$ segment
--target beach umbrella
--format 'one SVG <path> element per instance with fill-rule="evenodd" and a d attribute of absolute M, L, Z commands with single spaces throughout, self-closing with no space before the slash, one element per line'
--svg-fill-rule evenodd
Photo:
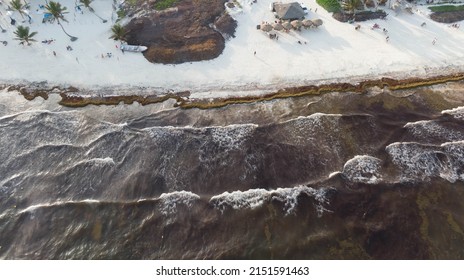
<path fill-rule="evenodd" d="M 261 30 L 265 32 L 268 32 L 272 30 L 273 29 L 271 25 L 269 24 L 265 24 L 261 26 Z"/>
<path fill-rule="evenodd" d="M 302 22 L 299 20 L 293 20 L 291 23 L 291 24 L 295 29 L 299 29 L 302 25 Z"/>
<path fill-rule="evenodd" d="M 277 23 L 273 24 L 273 26 L 274 30 L 279 31 L 283 30 L 285 28 L 281 25 L 283 24 Z"/>
<path fill-rule="evenodd" d="M 313 23 L 312 21 L 308 19 L 304 19 L 302 22 L 303 26 L 306 27 L 310 27 L 314 24 Z"/>
<path fill-rule="evenodd" d="M 289 22 L 286 22 L 282 23 L 282 25 L 284 29 L 289 30 L 293 27 L 292 26 Z"/>
<path fill-rule="evenodd" d="M 322 25 L 323 23 L 324 22 L 320 19 L 313 19 L 312 21 L 315 26 L 317 27 Z"/>

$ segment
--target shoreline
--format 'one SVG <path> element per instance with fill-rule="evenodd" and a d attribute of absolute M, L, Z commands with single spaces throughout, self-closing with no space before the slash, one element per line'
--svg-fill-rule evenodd
<path fill-rule="evenodd" d="M 244 90 L 247 94 L 243 96 L 226 94 L 226 97 L 192 97 L 192 91 L 183 91 L 163 90 L 158 88 L 140 87 L 107 87 L 99 89 L 82 89 L 72 86 L 61 86 L 57 85 L 49 86 L 43 83 L 17 84 L 0 84 L 0 89 L 9 92 L 17 91 L 27 100 L 31 101 L 38 97 L 47 100 L 51 94 L 60 95 L 61 99 L 58 103 L 64 107 L 75 108 L 84 107 L 89 105 L 106 106 L 112 106 L 120 104 L 132 104 L 136 102 L 143 106 L 151 104 L 161 103 L 171 99 L 177 102 L 172 106 L 184 109 L 213 109 L 235 104 L 241 104 L 268 101 L 279 99 L 323 94 L 331 92 L 353 92 L 362 94 L 371 89 L 377 88 L 390 91 L 405 90 L 453 82 L 464 81 L 464 71 L 453 71 L 449 74 L 439 75 L 447 68 L 440 68 L 432 71 L 424 77 L 405 75 L 405 78 L 399 78 L 397 74 L 393 76 L 367 77 L 363 79 L 346 78 L 347 82 L 336 82 L 337 78 L 331 81 L 318 81 L 305 85 L 288 85 L 272 91 L 272 86 L 264 87 L 260 89 L 249 87 Z M 248 94 L 255 91 L 257 94 Z M 138 92 L 129 94 L 129 92 Z"/>
<path fill-rule="evenodd" d="M 68 16 L 71 21 L 66 26 L 70 33 L 79 36 L 79 40 L 71 43 L 56 24 L 44 24 L 40 22 L 40 15 L 32 13 L 33 21 L 30 25 L 32 31 L 39 31 L 38 40 L 53 38 L 53 44 L 37 43 L 30 46 L 5 46 L 0 53 L 2 76 L 0 80 L 0 89 L 18 90 L 26 99 L 31 100 L 38 96 L 47 99 L 49 94 L 59 94 L 63 100 L 59 104 L 70 107 L 80 107 L 88 105 L 109 105 L 138 103 L 145 105 L 175 99 L 175 106 L 183 108 L 215 108 L 238 103 L 247 103 L 289 97 L 323 93 L 329 91 L 349 91 L 362 92 L 371 87 L 395 89 L 404 89 L 462 79 L 464 71 L 464 33 L 460 29 L 433 22 L 426 7 L 416 6 L 414 14 L 402 13 L 388 16 L 387 20 L 361 22 L 356 30 L 354 25 L 339 22 L 323 9 L 315 10 L 319 5 L 313 0 L 301 0 L 310 10 L 306 18 L 323 20 L 321 27 L 298 31 L 278 32 L 280 39 L 270 39 L 269 34 L 256 29 L 256 24 L 264 21 L 271 22 L 275 19 L 266 0 L 244 5 L 241 13 L 234 15 L 238 23 L 235 37 L 227 41 L 223 52 L 217 59 L 177 65 L 151 64 L 139 54 L 120 53 L 115 42 L 108 39 L 111 22 L 101 24 L 93 14 L 70 12 Z M 95 8 L 108 18 L 113 18 L 115 12 L 106 0 L 94 0 Z M 9 26 L 4 36 L 12 38 L 13 27 Z M 68 7 L 72 7 L 72 0 L 63 0 Z M 72 51 L 66 50 L 67 44 L 72 44 Z M 373 28 L 374 22 L 381 27 Z"/>

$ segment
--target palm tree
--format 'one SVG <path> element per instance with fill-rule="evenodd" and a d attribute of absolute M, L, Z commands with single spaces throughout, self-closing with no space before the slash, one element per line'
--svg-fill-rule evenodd
<path fill-rule="evenodd" d="M 119 24 L 114 24 L 111 29 L 112 35 L 109 37 L 110 39 L 122 41 L 126 39 L 125 38 L 127 34 L 127 32 L 124 27 Z"/>
<path fill-rule="evenodd" d="M 345 11 L 349 11 L 351 14 L 355 14 L 355 12 L 360 5 L 361 4 L 361 0 L 343 0 L 341 5 L 342 7 Z"/>
<path fill-rule="evenodd" d="M 69 22 L 65 19 L 64 14 L 69 12 L 65 11 L 68 9 L 57 2 L 51 1 L 45 5 L 45 9 L 52 15 L 53 19 L 57 21 L 58 25 L 62 28 L 63 32 L 69 37 L 70 37 L 71 41 L 76 41 L 78 38 L 67 33 L 61 23 L 60 20 L 67 22 Z"/>
<path fill-rule="evenodd" d="M 36 32 L 30 32 L 29 27 L 24 27 L 20 25 L 20 27 L 19 25 L 14 33 L 16 36 L 15 40 L 19 40 L 21 45 L 22 44 L 26 43 L 28 45 L 32 44 L 30 43 L 36 41 L 36 40 L 32 38 L 38 33 Z"/>
<path fill-rule="evenodd" d="M 96 11 L 89 5 L 94 1 L 92 0 L 80 0 L 78 1 L 84 5 L 84 7 L 85 7 L 96 16 L 100 19 L 101 19 L 104 24 L 105 22 L 106 24 L 107 20 L 102 18 L 98 15 L 94 12 Z"/>
<path fill-rule="evenodd" d="M 18 11 L 22 18 L 24 18 L 24 13 L 25 5 L 21 3 L 21 0 L 11 0 L 10 5 L 11 9 Z"/>

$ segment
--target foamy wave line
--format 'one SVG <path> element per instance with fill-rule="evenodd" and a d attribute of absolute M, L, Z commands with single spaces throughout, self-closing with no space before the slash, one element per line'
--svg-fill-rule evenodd
<path fill-rule="evenodd" d="M 178 206 L 182 204 L 188 207 L 192 206 L 194 201 L 199 200 L 200 196 L 191 192 L 185 191 L 176 191 L 178 192 L 165 193 L 161 194 L 159 198 L 161 201 L 161 210 L 160 208 L 161 213 L 165 215 L 177 213 Z"/>
<path fill-rule="evenodd" d="M 451 115 L 460 119 L 463 118 L 464 118 L 464 106 L 459 106 L 461 107 L 458 107 L 451 109 L 441 111 L 441 114 L 446 114 Z"/>
<path fill-rule="evenodd" d="M 0 121 L 3 120 L 11 118 L 15 118 L 27 115 L 38 115 L 42 114 L 59 115 L 76 115 L 78 114 L 74 111 L 53 111 L 42 109 L 38 109 L 36 110 L 28 110 L 15 113 L 7 115 L 1 116 L 0 117 Z"/>
<path fill-rule="evenodd" d="M 222 212 L 227 208 L 231 208 L 236 210 L 243 209 L 252 209 L 260 207 L 266 202 L 278 201 L 284 204 L 283 209 L 287 215 L 295 212 L 298 205 L 298 198 L 301 194 L 305 194 L 316 200 L 314 207 L 319 217 L 325 212 L 331 212 L 323 206 L 329 204 L 326 195 L 326 189 L 315 189 L 305 186 L 298 186 L 291 188 L 279 188 L 275 190 L 255 189 L 244 191 L 225 192 L 210 198 L 209 203 Z M 56 207 L 70 205 L 80 205 L 85 204 L 92 205 L 106 203 L 111 204 L 115 203 L 120 204 L 136 204 L 146 202 L 160 202 L 159 207 L 159 211 L 166 216 L 176 214 L 181 205 L 191 208 L 195 202 L 201 199 L 199 195 L 188 191 L 176 191 L 174 192 L 161 194 L 158 198 L 146 198 L 133 201 L 125 201 L 121 202 L 115 201 L 104 201 L 89 199 L 77 201 L 58 201 L 50 203 L 43 203 L 30 206 L 20 211 L 19 214 L 28 213 L 32 213 L 38 209 Z"/>
<path fill-rule="evenodd" d="M 380 166 L 382 161 L 380 159 L 367 155 L 356 155 L 355 157 L 347 161 L 344 166 L 342 174 L 346 176 L 350 181 L 354 182 L 358 182 L 370 184 L 376 184 L 381 180 L 382 176 L 380 172 Z"/>
<path fill-rule="evenodd" d="M 237 209 L 253 209 L 262 206 L 265 202 L 269 202 L 273 200 L 276 200 L 284 203 L 284 210 L 287 215 L 294 213 L 298 204 L 297 199 L 300 194 L 305 194 L 314 198 L 318 203 L 316 207 L 317 214 L 322 216 L 323 212 L 329 211 L 322 205 L 328 203 L 328 202 L 325 196 L 326 190 L 322 189 L 317 190 L 306 186 L 298 186 L 293 188 L 279 188 L 275 190 L 255 189 L 244 191 L 225 192 L 222 194 L 211 197 L 210 203 L 218 209 L 223 211 L 227 208 Z"/>
<path fill-rule="evenodd" d="M 196 127 L 191 125 L 181 126 L 174 126 L 170 125 L 164 126 L 152 126 L 141 129 L 143 131 L 149 131 L 153 129 L 175 130 L 195 130 L 216 129 L 230 129 L 248 127 L 255 127 L 255 128 L 259 127 L 259 125 L 252 123 L 244 123 L 242 124 L 232 124 L 224 126 L 212 126 Z"/>
<path fill-rule="evenodd" d="M 464 140 L 458 140 L 460 141 L 446 142 L 439 145 L 422 144 L 414 142 L 397 142 L 387 146 L 386 150 L 394 164 L 401 168 L 402 175 L 401 180 L 404 181 L 429 180 L 433 177 L 439 177 L 453 183 L 459 180 L 464 181 L 464 175 L 463 171 L 464 163 Z"/>
<path fill-rule="evenodd" d="M 452 145 L 464 145 L 464 140 L 460 140 L 458 141 L 452 141 L 443 143 L 439 146 L 443 147 L 446 147 Z"/>
<path fill-rule="evenodd" d="M 419 120 L 421 121 L 409 122 L 407 123 L 403 126 L 404 128 L 413 127 L 417 125 L 426 125 L 434 123 L 434 121 L 432 120 Z"/>
<path fill-rule="evenodd" d="M 297 121 L 308 120 L 313 120 L 317 121 L 324 117 L 327 118 L 339 118 L 343 116 L 342 114 L 332 114 L 324 113 L 316 112 L 318 113 L 314 113 L 308 116 L 301 116 L 280 122 L 278 123 L 281 124 L 285 124 Z"/>
<path fill-rule="evenodd" d="M 50 203 L 47 203 L 32 205 L 20 211 L 19 214 L 22 214 L 28 212 L 33 212 L 38 209 L 45 208 L 55 207 L 60 206 L 68 205 L 89 204 L 89 205 L 102 203 L 98 200 L 86 199 L 87 200 L 73 201 L 58 201 Z"/>

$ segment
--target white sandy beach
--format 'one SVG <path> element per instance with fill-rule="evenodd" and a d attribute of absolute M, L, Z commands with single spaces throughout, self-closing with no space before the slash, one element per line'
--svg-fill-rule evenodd
<path fill-rule="evenodd" d="M 80 39 L 72 43 L 57 24 L 42 23 L 42 14 L 37 13 L 39 4 L 45 4 L 45 0 L 30 0 L 33 24 L 24 23 L 17 11 L 12 15 L 17 21 L 16 25 L 22 24 L 37 32 L 37 41 L 30 46 L 18 45 L 18 41 L 13 40 L 16 27 L 11 25 L 6 12 L 6 3 L 10 0 L 3 0 L 0 10 L 0 25 L 8 31 L 0 34 L 0 41 L 9 41 L 7 46 L 0 45 L 0 82 L 9 84 L 46 81 L 50 84 L 70 85 L 82 88 L 109 87 L 152 87 L 164 90 L 189 90 L 193 92 L 192 97 L 210 98 L 231 95 L 256 94 L 260 91 L 276 90 L 282 87 L 318 83 L 322 81 L 345 81 L 367 77 L 391 76 L 404 77 L 411 75 L 424 76 L 431 70 L 443 75 L 442 68 L 459 70 L 464 69 L 464 30 L 431 21 L 428 16 L 429 10 L 419 5 L 412 15 L 404 12 L 397 15 L 389 9 L 387 20 L 373 20 L 360 23 L 361 29 L 357 32 L 352 24 L 338 22 L 313 0 L 301 0 L 307 7 L 312 9 L 306 17 L 310 19 L 319 18 L 325 23 L 320 27 L 301 31 L 279 32 L 279 40 L 272 40 L 263 32 L 255 28 L 263 21 L 274 22 L 274 16 L 269 10 L 269 4 L 274 0 L 259 0 L 253 5 L 243 4 L 243 12 L 234 16 L 238 22 L 236 37 L 226 42 L 226 47 L 222 55 L 213 60 L 175 65 L 151 64 L 139 53 L 121 53 L 116 47 L 118 43 L 108 38 L 116 17 L 111 0 L 94 0 L 92 6 L 101 17 L 109 20 L 105 23 L 84 8 L 82 15 L 74 10 L 75 0 L 59 0 L 70 11 L 65 16 L 70 23 L 63 23 L 67 32 Z M 382 27 L 387 29 L 390 39 L 387 43 Z M 371 25 L 378 23 L 382 29 L 371 30 Z M 40 42 L 48 39 L 56 39 L 51 45 Z M 113 53 L 111 58 L 100 56 Z M 68 45 L 72 47 L 72 51 L 65 50 Z M 434 37 L 438 42 L 433 45 Z M 424 21 L 426 26 L 420 27 Z"/>

